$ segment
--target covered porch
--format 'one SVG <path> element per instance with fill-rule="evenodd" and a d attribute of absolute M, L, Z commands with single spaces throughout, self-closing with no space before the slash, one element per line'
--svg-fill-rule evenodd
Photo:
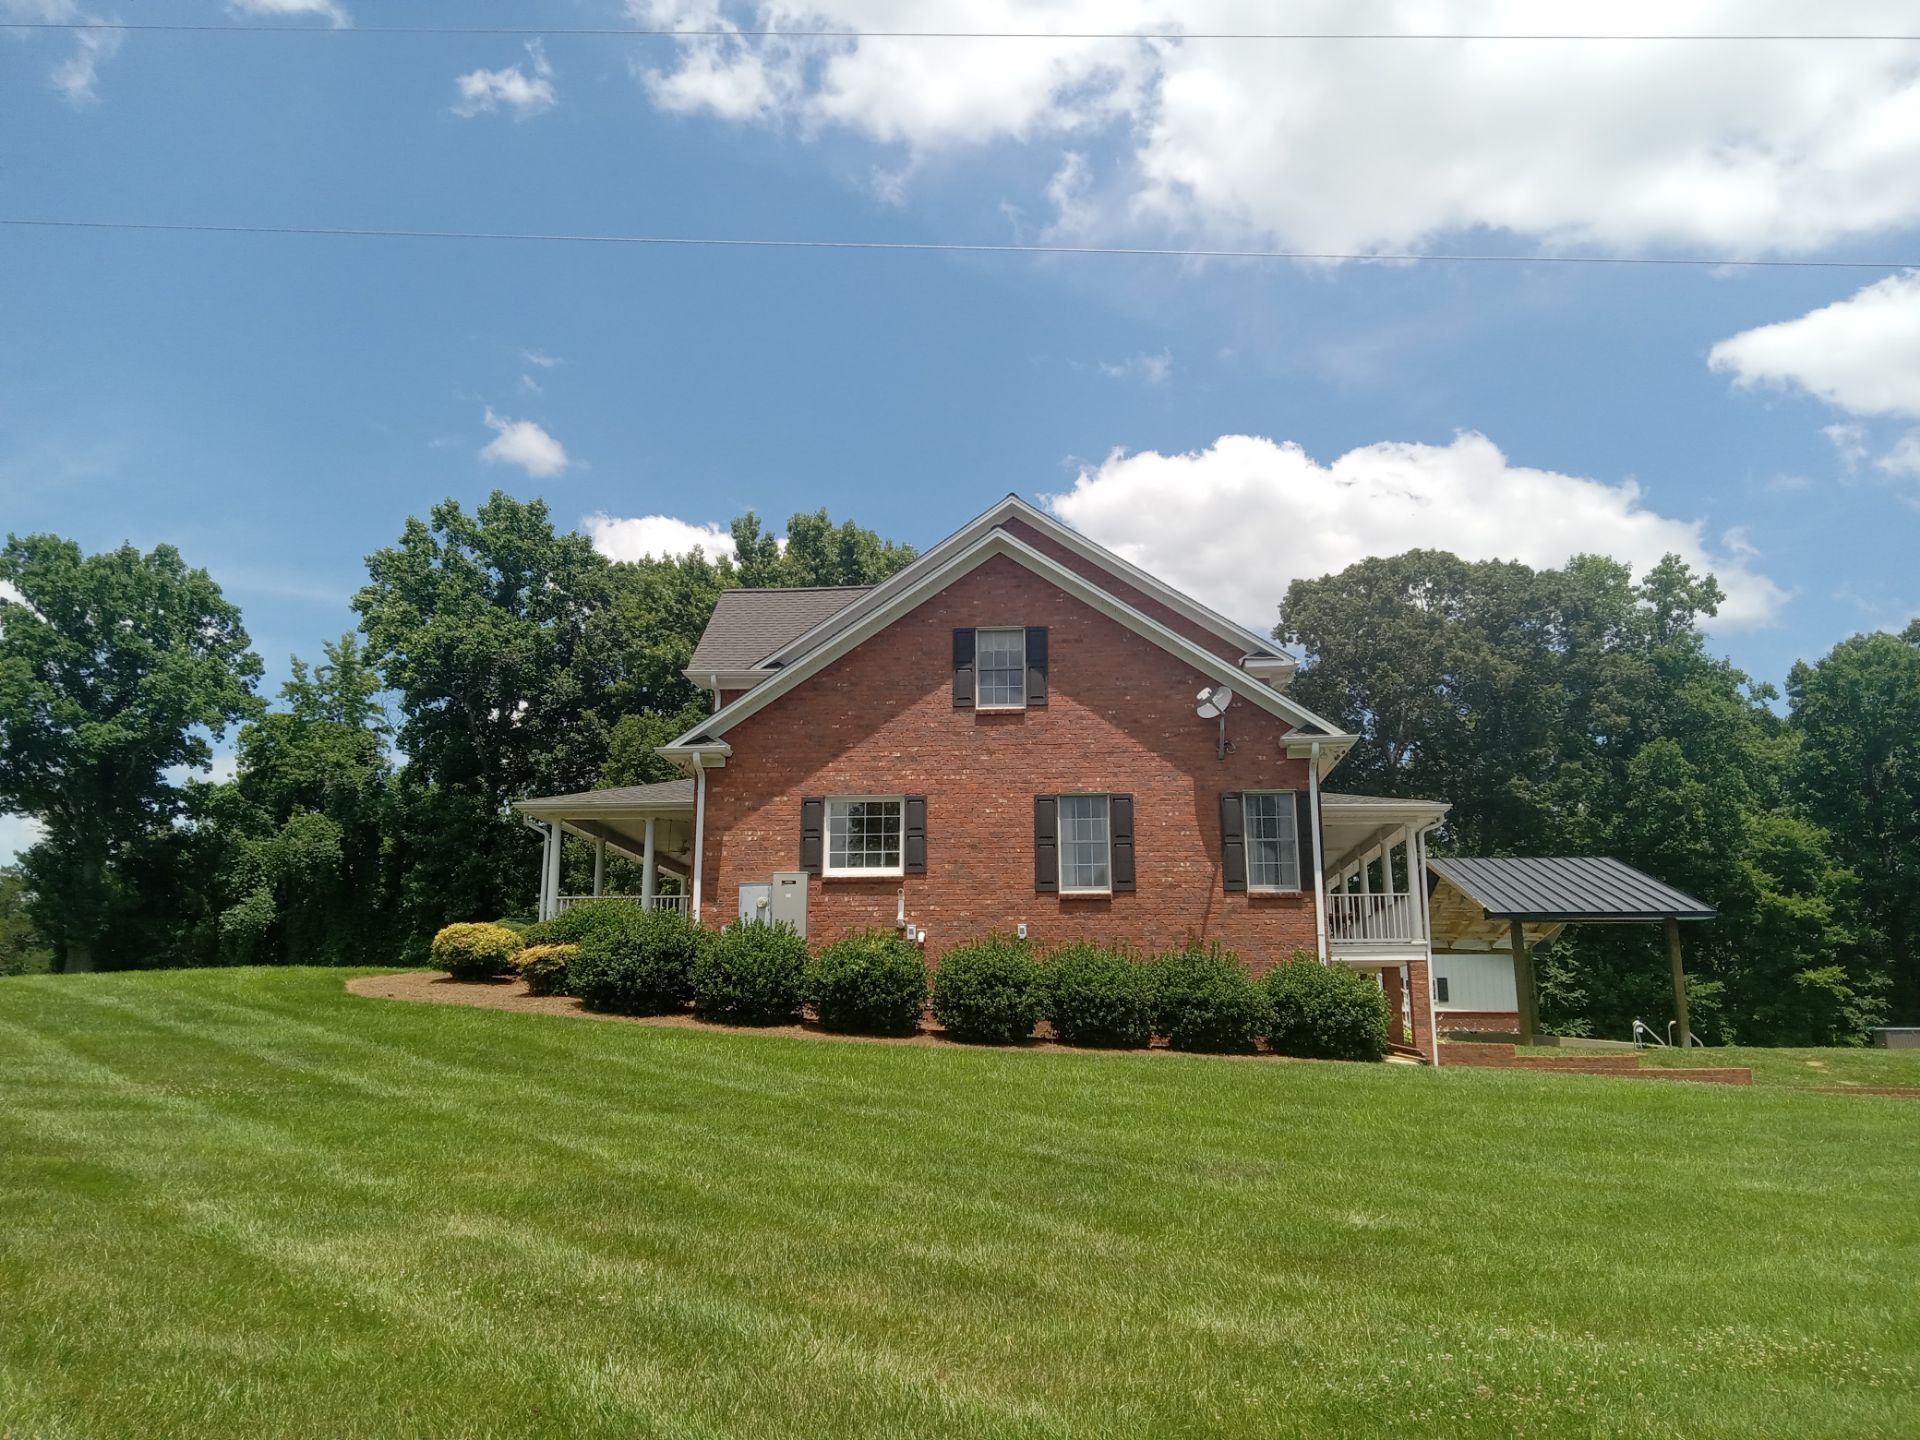
<path fill-rule="evenodd" d="M 1424 890 L 1418 879 L 1425 872 L 1425 834 L 1444 819 L 1449 807 L 1441 802 L 1322 792 L 1320 797 L 1327 958 L 1368 968 L 1395 967 L 1426 956 L 1430 936 Z"/>
<path fill-rule="evenodd" d="M 588 899 L 624 899 L 649 908 L 685 910 L 689 907 L 695 827 L 695 781 L 689 778 L 658 783 L 532 798 L 515 802 L 513 808 L 543 836 L 537 918 L 547 920 Z M 564 840 L 570 834 L 592 846 L 592 877 L 590 887 L 568 889 L 564 883 Z M 611 893 L 607 885 L 609 852 L 628 858 L 640 867 L 639 891 Z"/>

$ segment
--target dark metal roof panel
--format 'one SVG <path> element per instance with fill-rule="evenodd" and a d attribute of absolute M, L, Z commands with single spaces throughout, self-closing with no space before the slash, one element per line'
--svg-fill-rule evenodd
<path fill-rule="evenodd" d="M 687 669 L 696 674 L 754 669 L 761 660 L 864 595 L 870 587 L 772 588 L 731 588 L 721 592 L 712 615 L 695 648 Z"/>
<path fill-rule="evenodd" d="M 1605 920 L 1708 919 L 1716 912 L 1704 903 L 1612 857 L 1525 857 L 1467 858 L 1429 859 L 1429 867 L 1480 904 L 1490 918 L 1569 922 Z"/>

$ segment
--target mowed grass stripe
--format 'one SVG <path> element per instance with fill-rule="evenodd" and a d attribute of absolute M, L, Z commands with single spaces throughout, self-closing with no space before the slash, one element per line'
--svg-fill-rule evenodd
<path fill-rule="evenodd" d="M 83 1433 L 390 1434 L 396 1413 L 423 1434 L 1348 1433 L 1746 1434 L 1795 1414 L 1866 1436 L 1913 1430 L 1915 1323 L 1899 1275 L 1920 1253 L 1904 1191 L 1920 1138 L 1846 1101 L 1524 1076 L 838 1045 L 356 1000 L 326 971 L 67 978 L 0 986 L 0 1104 L 8 1147 L 34 1156 L 19 1183 L 3 1182 L 9 1272 L 34 1276 L 27 1314 L 0 1323 L 0 1434 L 81 1416 Z M 197 1357 L 201 1391 L 152 1384 L 99 1333 L 145 1324 Z M 92 1208 L 108 1276 L 68 1294 L 60 1213 Z M 219 1395 L 256 1401 L 250 1429 Z"/>

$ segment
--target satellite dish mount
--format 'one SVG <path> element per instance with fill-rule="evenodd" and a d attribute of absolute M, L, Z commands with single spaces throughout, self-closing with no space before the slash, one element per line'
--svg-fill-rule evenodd
<path fill-rule="evenodd" d="M 1203 719 L 1218 719 L 1219 732 L 1216 754 L 1222 762 L 1229 751 L 1234 748 L 1227 738 L 1225 719 L 1227 709 L 1234 697 L 1230 687 L 1224 684 L 1204 688 L 1197 696 L 1196 714 Z"/>

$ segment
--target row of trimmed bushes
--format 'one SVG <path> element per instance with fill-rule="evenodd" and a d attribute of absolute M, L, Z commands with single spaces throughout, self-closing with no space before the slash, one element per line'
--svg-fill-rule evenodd
<path fill-rule="evenodd" d="M 1144 961 L 1117 949 L 1086 943 L 1067 943 L 1041 958 L 1026 942 L 998 935 L 952 949 L 941 960 L 930 985 L 933 1015 L 956 1039 L 1002 1044 L 1024 1041 L 1044 1019 L 1064 1044 L 1118 1048 L 1142 1048 L 1162 1034 L 1176 1050 L 1246 1052 L 1262 1039 L 1279 1054 L 1376 1061 L 1387 1052 L 1388 1001 L 1370 977 L 1299 956 L 1256 983 L 1233 951 L 1192 945 Z M 843 937 L 810 956 L 805 941 L 786 926 L 734 924 L 720 931 L 706 931 L 677 912 L 640 910 L 624 900 L 582 904 L 521 934 L 493 925 L 451 925 L 434 939 L 434 960 L 459 978 L 488 978 L 514 967 L 535 994 L 572 993 L 590 1009 L 631 1014 L 669 1014 L 690 1005 L 700 1018 L 739 1024 L 787 1024 L 809 1006 L 823 1028 L 856 1034 L 912 1035 L 930 998 L 927 972 L 920 949 L 888 931 Z"/>

